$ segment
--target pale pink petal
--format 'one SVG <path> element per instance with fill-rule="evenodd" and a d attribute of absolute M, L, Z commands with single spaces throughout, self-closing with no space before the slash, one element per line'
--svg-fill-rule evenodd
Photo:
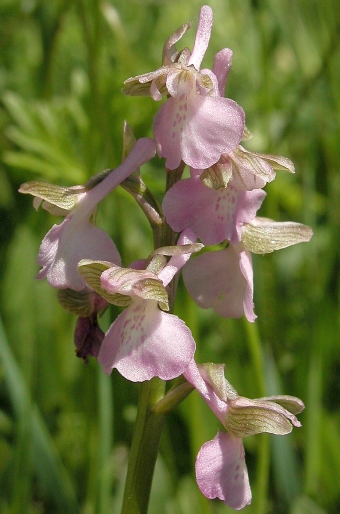
<path fill-rule="evenodd" d="M 264 191 L 240 191 L 231 186 L 217 190 L 209 188 L 202 183 L 199 178 L 189 178 L 177 182 L 166 194 L 163 201 L 163 211 L 170 226 L 177 232 L 189 227 L 205 245 L 218 244 L 225 240 L 229 240 L 233 243 L 239 242 L 241 235 L 240 227 L 246 222 L 250 222 L 254 217 L 265 195 Z"/>
<path fill-rule="evenodd" d="M 205 5 L 201 7 L 195 41 L 193 50 L 187 65 L 193 65 L 198 71 L 208 46 L 210 38 L 213 20 L 213 14 L 212 10 L 209 6 Z"/>
<path fill-rule="evenodd" d="M 262 189 L 256 189 L 249 191 L 239 190 L 238 197 L 237 211 L 236 230 L 237 236 L 234 238 L 230 238 L 231 242 L 235 244 L 241 241 L 242 235 L 242 226 L 246 223 L 250 223 L 255 217 L 258 210 L 261 206 L 266 194 Z"/>
<path fill-rule="evenodd" d="M 245 250 L 240 252 L 239 257 L 239 264 L 241 272 L 246 282 L 246 287 L 244 295 L 243 303 L 244 313 L 248 321 L 253 322 L 257 317 L 254 312 L 253 293 L 253 275 L 252 258 L 250 252 Z"/>
<path fill-rule="evenodd" d="M 84 288 L 86 284 L 84 280 L 78 273 L 77 268 L 80 259 L 105 260 L 119 264 L 120 262 L 120 257 L 115 245 L 108 235 L 105 231 L 95 226 L 85 219 L 79 222 L 79 218 L 71 214 L 59 225 L 54 225 L 46 235 L 41 244 L 37 258 L 37 262 L 42 268 L 36 278 L 46 278 L 52 287 L 60 289 L 69 288 L 78 291 Z"/>
<path fill-rule="evenodd" d="M 114 367 L 127 379 L 136 382 L 145 381 L 157 376 L 164 380 L 170 380 L 182 374 L 192 359 L 195 349 L 195 343 L 190 331 L 183 321 L 176 316 L 159 310 L 156 302 L 152 301 L 147 302 L 133 299 L 131 305 L 121 313 L 106 333 L 98 358 L 99 362 L 102 366 L 105 373 L 110 373 Z"/>
<path fill-rule="evenodd" d="M 218 498 L 233 509 L 239 510 L 251 503 L 251 491 L 249 483 L 248 473 L 245 461 L 245 454 L 242 439 L 236 438 L 229 434 L 219 431 L 216 437 L 202 446 L 198 454 L 196 462 L 196 478 L 198 486 L 204 495 L 209 499 Z"/>
<path fill-rule="evenodd" d="M 231 49 L 225 48 L 220 51 L 215 55 L 214 62 L 212 70 L 217 79 L 218 83 L 218 88 L 220 96 L 223 97 L 224 95 L 225 87 L 228 75 L 231 68 L 232 61 L 232 57 L 233 53 Z"/>
<path fill-rule="evenodd" d="M 189 178 L 177 182 L 166 194 L 163 201 L 163 210 L 168 223 L 177 232 L 189 227 L 205 245 L 218 244 L 227 239 L 235 239 L 236 213 L 238 191 L 233 188 L 228 188 L 220 190 L 216 190 L 206 187 L 199 178 Z"/>
<path fill-rule="evenodd" d="M 156 149 L 154 140 L 150 138 L 142 138 L 137 140 L 130 152 L 121 164 L 109 174 L 100 182 L 82 197 L 74 211 L 77 211 L 78 216 L 88 217 L 93 213 L 99 202 L 105 198 L 109 193 L 119 185 L 130 175 L 141 166 L 155 156 Z"/>
<path fill-rule="evenodd" d="M 185 229 L 187 230 L 182 231 L 180 235 L 179 236 L 177 244 L 179 245 L 192 244 L 196 242 L 197 241 L 197 237 L 195 233 L 190 229 Z"/>
<path fill-rule="evenodd" d="M 155 101 L 159 101 L 162 99 L 162 95 L 157 87 L 155 79 L 154 81 L 152 81 L 150 88 L 150 95 Z"/>
<path fill-rule="evenodd" d="M 176 169 L 182 160 L 191 167 L 202 169 L 207 168 L 218 161 L 222 153 L 229 153 L 238 145 L 243 135 L 244 121 L 244 111 L 233 100 L 223 98 L 198 95 L 189 91 L 187 95 L 183 95 L 178 98 L 169 98 L 161 107 L 154 119 L 154 134 L 159 155 L 166 158 L 166 165 L 168 169 Z"/>
<path fill-rule="evenodd" d="M 175 44 L 181 39 L 185 33 L 190 27 L 191 25 L 190 23 L 186 23 L 176 30 L 176 32 L 169 37 L 166 42 L 163 49 L 163 58 L 162 60 L 164 65 L 172 65 L 178 53 Z"/>
<path fill-rule="evenodd" d="M 190 260 L 183 269 L 183 279 L 188 292 L 198 305 L 203 308 L 211 308 L 221 316 L 237 318 L 241 317 L 244 313 L 244 300 L 248 285 L 240 269 L 240 254 L 231 244 L 227 249 L 223 250 L 207 252 L 197 257 Z"/>

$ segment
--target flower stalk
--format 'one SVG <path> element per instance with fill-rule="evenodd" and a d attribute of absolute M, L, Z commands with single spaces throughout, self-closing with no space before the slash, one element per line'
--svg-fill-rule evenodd
<path fill-rule="evenodd" d="M 130 453 L 121 514 L 146 514 L 148 509 L 148 505 L 154 470 L 158 453 L 159 443 L 165 419 L 165 414 L 152 411 L 152 407 L 164 396 L 165 392 L 166 382 L 156 377 L 149 381 L 145 382 L 140 385 L 140 390 L 137 414 Z"/>

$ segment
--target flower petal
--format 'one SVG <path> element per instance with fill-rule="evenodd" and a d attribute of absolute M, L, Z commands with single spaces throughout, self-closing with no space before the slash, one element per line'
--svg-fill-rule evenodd
<path fill-rule="evenodd" d="M 233 172 L 233 185 L 238 188 L 250 190 L 264 187 L 268 183 L 274 180 L 275 176 L 275 173 L 271 165 L 264 159 L 255 153 L 249 152 L 240 145 L 230 154 Z"/>
<path fill-rule="evenodd" d="M 215 55 L 214 62 L 212 70 L 217 79 L 219 93 L 222 98 L 224 95 L 225 87 L 229 71 L 231 67 L 232 61 L 232 57 L 233 53 L 231 49 L 225 48 L 220 51 Z"/>
<path fill-rule="evenodd" d="M 216 163 L 219 159 L 222 153 L 228 153 L 238 146 L 243 134 L 244 120 L 244 113 L 241 107 L 231 100 L 226 98 L 196 95 L 196 93 L 189 90 L 187 95 L 183 95 L 178 98 L 169 98 L 161 107 L 154 119 L 154 134 L 156 141 L 159 155 L 166 158 L 166 165 L 168 169 L 176 169 L 182 160 L 190 166 L 200 169 L 204 169 Z"/>
<path fill-rule="evenodd" d="M 64 187 L 44 182 L 34 181 L 28 182 L 21 185 L 18 191 L 25 194 L 30 194 L 35 197 L 45 201 L 43 204 L 46 210 L 51 211 L 51 207 L 52 205 L 60 208 L 63 212 L 71 211 L 76 205 L 79 200 L 86 192 L 84 186 Z"/>
<path fill-rule="evenodd" d="M 236 438 L 229 434 L 219 431 L 216 437 L 202 446 L 198 454 L 196 462 L 196 478 L 198 486 L 204 495 L 209 499 L 218 498 L 232 508 L 238 510 L 250 504 L 251 500 L 251 493 L 242 440 Z"/>
<path fill-rule="evenodd" d="M 257 317 L 254 312 L 253 293 L 254 293 L 253 276 L 252 257 L 250 253 L 246 250 L 240 252 L 239 257 L 239 264 L 241 272 L 246 282 L 246 289 L 244 294 L 243 303 L 244 313 L 248 321 L 253 322 Z"/>
<path fill-rule="evenodd" d="M 259 400 L 270 401 L 277 403 L 290 412 L 294 414 L 298 414 L 304 410 L 305 406 L 301 399 L 298 398 L 293 396 L 285 395 L 278 395 L 274 396 L 261 398 L 259 398 Z"/>
<path fill-rule="evenodd" d="M 84 258 L 88 259 L 109 260 L 113 262 L 120 263 L 120 257 L 115 245 L 105 231 L 93 225 L 88 220 L 82 220 L 80 224 L 78 220 L 71 214 L 59 225 L 54 225 L 46 235 L 41 244 L 37 258 L 37 262 L 42 268 L 36 278 L 46 278 L 51 286 L 59 289 L 68 288 L 79 291 L 87 285 L 84 280 L 78 273 L 77 266 L 80 260 Z"/>
<path fill-rule="evenodd" d="M 183 269 L 183 279 L 186 287 L 190 295 L 201 308 L 213 308 L 221 317 L 229 317 L 240 318 L 244 313 L 244 302 L 247 288 L 253 285 L 247 283 L 240 269 L 240 254 L 232 245 L 226 249 L 212 252 L 207 252 L 189 261 Z"/>
<path fill-rule="evenodd" d="M 205 186 L 198 177 L 178 181 L 166 194 L 163 201 L 163 211 L 170 226 L 177 232 L 189 227 L 205 245 L 218 244 L 226 240 L 236 243 L 240 241 L 241 226 L 245 223 L 253 220 L 265 194 L 263 190 L 245 191 L 239 191 L 230 185 L 225 188 L 215 190 Z"/>
<path fill-rule="evenodd" d="M 280 405 L 274 402 L 261 399 L 256 399 L 252 400 L 244 397 L 239 397 L 229 401 L 226 415 L 225 426 L 228 432 L 232 433 L 236 437 L 240 438 L 265 432 L 278 435 L 285 435 L 292 431 L 293 425 L 300 428 L 301 424 L 293 414 Z"/>
<path fill-rule="evenodd" d="M 102 273 L 113 266 L 115 265 L 111 262 L 103 261 L 95 261 L 86 259 L 82 259 L 78 264 L 78 271 L 88 285 L 89 286 L 108 302 L 113 304 L 117 306 L 121 306 L 123 307 L 128 306 L 131 302 L 130 296 L 117 293 L 110 293 L 102 287 L 101 281 L 101 277 Z"/>
<path fill-rule="evenodd" d="M 213 18 L 213 13 L 212 9 L 208 5 L 203 5 L 200 10 L 198 26 L 197 28 L 194 46 L 192 53 L 188 62 L 188 65 L 193 65 L 198 71 L 208 46 L 210 38 L 212 28 Z"/>
<path fill-rule="evenodd" d="M 166 42 L 163 49 L 163 56 L 162 61 L 164 65 L 171 65 L 175 61 L 177 56 L 178 56 L 178 52 L 175 46 L 178 41 L 182 38 L 185 32 L 189 29 L 191 25 L 190 23 L 186 23 L 180 27 L 177 31 L 170 36 Z"/>
<path fill-rule="evenodd" d="M 134 298 L 131 305 L 119 315 L 106 334 L 97 360 L 102 366 L 105 373 L 110 373 L 114 367 L 127 379 L 136 382 L 145 381 L 157 376 L 164 380 L 170 380 L 182 374 L 192 359 L 195 349 L 195 342 L 188 327 L 177 316 L 160 311 L 155 301 L 144 301 Z"/>

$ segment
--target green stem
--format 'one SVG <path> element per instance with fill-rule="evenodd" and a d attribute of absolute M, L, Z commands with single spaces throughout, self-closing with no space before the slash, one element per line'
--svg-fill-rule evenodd
<path fill-rule="evenodd" d="M 122 510 L 122 514 L 147 514 L 148 504 L 154 469 L 157 457 L 160 438 L 162 432 L 165 416 L 151 411 L 151 408 L 164 396 L 165 390 L 165 382 L 155 377 L 151 381 L 141 384 L 136 423 L 129 458 L 129 464 L 125 487 Z"/>
<path fill-rule="evenodd" d="M 256 476 L 257 487 L 256 488 L 256 496 L 254 496 L 253 505 L 254 511 L 258 514 L 265 514 L 267 511 L 267 498 L 269 481 L 270 461 L 270 440 L 268 434 L 261 434 L 257 436 L 258 438 L 258 456 Z M 264 377 L 264 371 L 262 349 L 258 328 L 256 324 L 245 321 L 245 327 L 247 334 L 247 339 L 256 381 L 256 387 L 257 395 L 261 397 L 265 396 L 266 393 Z"/>
<path fill-rule="evenodd" d="M 247 335 L 247 341 L 252 363 L 254 373 L 256 382 L 255 390 L 257 395 L 262 397 L 265 396 L 265 389 L 264 370 L 263 363 L 262 348 L 258 328 L 255 323 L 250 323 L 244 319 L 244 324 Z"/>
<path fill-rule="evenodd" d="M 154 470 L 158 453 L 159 444 L 166 414 L 157 411 L 152 408 L 164 397 L 166 390 L 166 382 L 157 377 L 141 384 L 137 415 L 130 453 L 121 514 L 147 514 L 148 505 Z M 175 234 L 164 219 L 161 223 L 154 225 L 154 249 L 175 244 Z M 184 168 L 183 162 L 178 169 L 167 172 L 166 191 L 176 182 L 180 179 Z M 172 280 L 169 298 L 170 311 L 171 313 L 176 293 L 176 280 Z"/>

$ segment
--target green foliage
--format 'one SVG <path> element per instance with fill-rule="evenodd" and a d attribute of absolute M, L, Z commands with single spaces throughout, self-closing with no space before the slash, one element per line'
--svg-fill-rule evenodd
<path fill-rule="evenodd" d="M 151 120 L 158 106 L 149 98 L 125 98 L 120 91 L 125 78 L 154 69 L 160 64 L 163 42 L 177 27 L 191 19 L 195 24 L 201 3 L 197 0 L 101 2 L 94 0 L 5 0 L 0 4 L 0 155 L 1 261 L 0 394 L 0 514 L 100 513 L 119 512 L 138 389 L 115 373 L 104 377 L 93 360 L 86 365 L 75 358 L 73 344 L 74 319 L 60 308 L 52 288 L 33 279 L 38 269 L 34 260 L 41 240 L 54 220 L 44 212 L 34 212 L 28 197 L 16 194 L 21 181 L 44 180 L 64 185 L 82 184 L 94 173 L 119 164 L 122 150 L 122 126 L 125 118 L 138 136 L 151 135 Z M 256 322 L 252 327 L 241 320 L 222 320 L 211 312 L 198 309 L 180 287 L 176 310 L 191 328 L 198 345 L 198 361 L 226 362 L 227 378 L 243 396 L 255 397 L 267 394 L 289 394 L 300 396 L 307 406 L 300 418 L 304 426 L 287 437 L 252 437 L 245 440 L 254 503 L 245 509 L 247 513 L 336 514 L 340 508 L 338 478 L 340 473 L 339 298 L 340 184 L 339 163 L 340 115 L 340 48 L 339 44 L 340 8 L 337 0 L 316 1 L 210 0 L 215 16 L 212 39 L 205 63 L 211 64 L 214 53 L 226 45 L 234 50 L 233 67 L 228 80 L 227 95 L 245 107 L 248 127 L 255 137 L 246 145 L 248 149 L 285 155 L 295 162 L 296 176 L 278 172 L 277 179 L 265 189 L 269 192 L 260 214 L 279 220 L 293 220 L 313 226 L 312 242 L 254 258 Z M 150 512 L 219 514 L 233 512 L 219 502 L 206 501 L 195 485 L 193 463 L 201 443 L 214 436 L 219 425 L 195 392 L 167 420 L 153 486 Z M 97 220 L 113 235 L 126 264 L 152 251 L 151 233 L 136 205 L 124 190 L 104 201 Z M 149 188 L 160 193 L 164 178 L 156 160 L 146 167 L 144 178 Z M 193 31 L 187 31 L 184 44 L 192 45 Z"/>

